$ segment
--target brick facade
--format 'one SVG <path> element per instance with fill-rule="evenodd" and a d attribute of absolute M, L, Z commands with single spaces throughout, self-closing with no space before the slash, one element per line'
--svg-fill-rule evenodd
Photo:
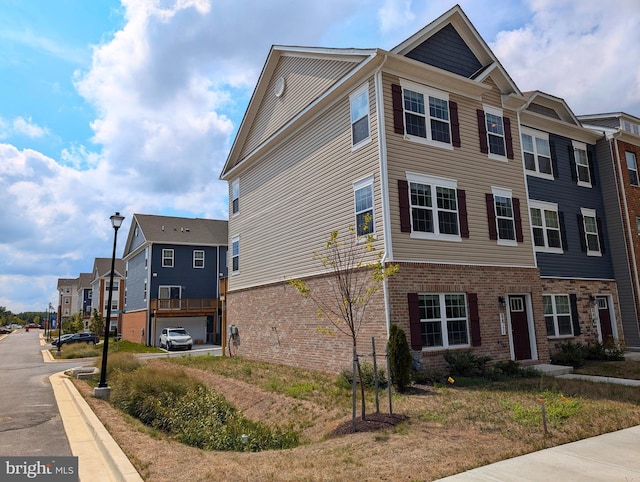
<path fill-rule="evenodd" d="M 147 313 L 145 309 L 141 311 L 129 312 L 122 314 L 122 329 L 120 333 L 123 339 L 136 343 L 146 344 L 146 335 L 145 330 L 147 322 Z"/>
<path fill-rule="evenodd" d="M 388 287 L 391 324 L 396 322 L 408 335 L 410 331 L 407 293 L 476 293 L 478 297 L 478 306 L 480 318 L 481 345 L 476 347 L 464 346 L 464 350 L 471 349 L 474 354 L 491 356 L 492 362 L 512 359 L 507 313 L 508 307 L 500 305 L 499 298 L 518 294 L 525 294 L 533 314 L 533 325 L 535 333 L 530 331 L 530 337 L 535 340 L 538 362 L 548 362 L 547 340 L 543 312 L 539 271 L 535 268 L 491 267 L 460 265 L 401 263 L 399 275 L 388 280 Z M 443 350 L 431 350 L 423 349 L 421 355 L 425 366 L 444 366 Z M 500 320 L 500 314 L 504 315 L 506 331 L 503 336 Z"/>
<path fill-rule="evenodd" d="M 614 322 L 619 340 L 623 339 L 623 332 L 617 290 L 615 281 L 599 280 L 567 279 L 543 278 L 542 283 L 543 294 L 575 294 L 577 298 L 577 306 L 581 335 L 567 338 L 549 338 L 549 345 L 550 354 L 559 350 L 561 344 L 569 341 L 578 342 L 588 345 L 598 342 L 598 322 L 596 312 L 594 312 L 594 303 L 590 296 L 607 296 L 612 302 L 612 308 L 611 321 L 613 326 Z"/>

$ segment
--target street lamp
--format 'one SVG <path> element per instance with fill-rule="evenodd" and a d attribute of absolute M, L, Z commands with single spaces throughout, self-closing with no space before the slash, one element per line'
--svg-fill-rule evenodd
<path fill-rule="evenodd" d="M 100 380 L 98 386 L 94 388 L 94 396 L 98 398 L 109 399 L 110 393 L 110 387 L 108 387 L 106 380 L 108 343 L 110 326 L 112 299 L 114 277 L 117 233 L 122 224 L 124 217 L 117 212 L 110 217 L 111 222 L 114 229 L 114 236 L 113 249 L 111 263 L 110 281 L 108 293 L 108 305 L 104 333 L 103 351 L 100 375 Z"/>
<path fill-rule="evenodd" d="M 52 317 L 53 307 L 51 303 L 49 301 L 48 312 L 48 321 L 47 323 L 48 333 L 45 333 L 45 337 L 48 341 L 51 334 L 51 329 Z"/>
<path fill-rule="evenodd" d="M 64 291 L 60 290 L 60 306 L 58 318 L 57 323 L 58 333 L 57 354 L 59 356 L 60 356 L 61 344 L 60 344 L 62 332 L 62 313 L 63 297 Z"/>

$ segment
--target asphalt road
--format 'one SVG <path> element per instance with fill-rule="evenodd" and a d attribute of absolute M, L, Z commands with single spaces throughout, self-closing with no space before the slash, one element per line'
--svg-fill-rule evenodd
<path fill-rule="evenodd" d="M 68 456 L 72 455 L 49 380 L 51 374 L 76 366 L 78 361 L 45 363 L 41 351 L 46 348 L 40 345 L 40 330 L 32 329 L 28 332 L 22 329 L 0 339 L 0 456 Z"/>

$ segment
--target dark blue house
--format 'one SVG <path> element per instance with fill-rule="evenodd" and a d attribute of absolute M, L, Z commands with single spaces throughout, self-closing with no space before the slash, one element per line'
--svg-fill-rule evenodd
<path fill-rule="evenodd" d="M 183 326 L 191 333 L 195 344 L 213 343 L 221 344 L 221 306 L 219 300 L 219 281 L 227 276 L 227 221 L 206 219 L 134 214 L 123 253 L 126 275 L 124 309 L 122 320 L 122 335 L 124 339 L 153 346 L 157 345 L 161 329 L 171 326 Z"/>
<path fill-rule="evenodd" d="M 525 94 L 529 101 L 520 116 L 523 159 L 527 184 L 532 235 L 536 259 L 542 280 L 545 324 L 551 351 L 561 342 L 570 340 L 591 343 L 598 341 L 617 340 L 622 336 L 622 329 L 617 288 L 610 251 L 598 162 L 595 146 L 600 135 L 583 127 L 562 99 L 535 90 Z"/>

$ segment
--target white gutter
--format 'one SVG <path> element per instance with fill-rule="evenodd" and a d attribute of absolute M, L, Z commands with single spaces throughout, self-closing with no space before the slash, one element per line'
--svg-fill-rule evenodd
<path fill-rule="evenodd" d="M 385 54 L 384 58 L 374 73 L 374 81 L 376 97 L 376 103 L 378 130 L 378 141 L 379 163 L 383 218 L 384 252 L 380 262 L 384 264 L 388 260 L 393 260 L 393 255 L 391 237 L 391 228 L 389 200 L 389 188 L 388 181 L 386 137 L 384 107 L 383 86 L 381 70 L 387 60 L 387 55 Z M 383 280 L 383 293 L 385 308 L 385 321 L 387 332 L 387 339 L 389 338 L 390 330 L 390 312 L 387 281 L 385 277 Z"/>

